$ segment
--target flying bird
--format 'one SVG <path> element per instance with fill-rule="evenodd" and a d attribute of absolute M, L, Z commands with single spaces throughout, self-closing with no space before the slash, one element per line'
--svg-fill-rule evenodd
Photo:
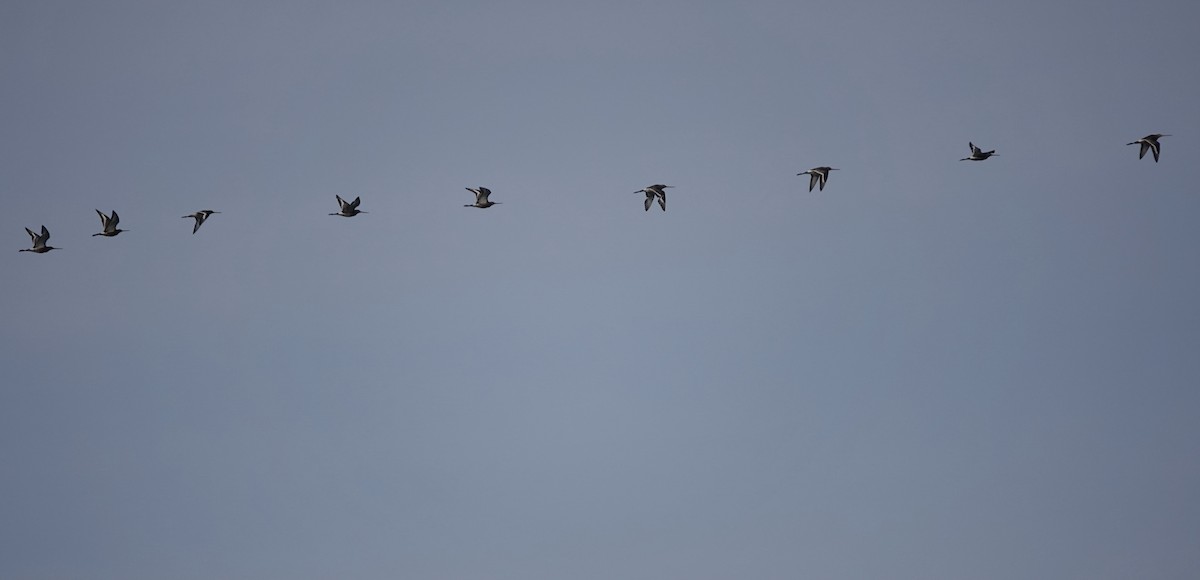
<path fill-rule="evenodd" d="M 18 250 L 21 252 L 45 253 L 51 250 L 60 249 L 52 246 L 48 246 L 46 243 L 50 237 L 50 233 L 46 227 L 42 224 L 40 234 L 35 232 L 27 227 L 25 229 L 31 238 L 32 244 L 31 248 Z"/>
<path fill-rule="evenodd" d="M 801 173 L 796 174 L 799 175 L 810 175 L 810 180 L 809 191 L 811 192 L 814 186 L 818 186 L 819 191 L 823 191 L 825 185 L 829 176 L 830 171 L 839 169 L 826 166 L 817 167 Z"/>
<path fill-rule="evenodd" d="M 960 159 L 960 161 L 965 160 L 979 161 L 988 159 L 990 157 L 996 155 L 995 150 L 987 151 L 983 151 L 971 142 L 969 142 L 969 147 L 971 150 L 971 154 L 969 157 Z"/>
<path fill-rule="evenodd" d="M 1140 144 L 1139 159 L 1143 158 L 1148 150 L 1152 151 L 1155 162 L 1159 162 L 1160 148 L 1159 138 L 1172 135 L 1166 134 L 1150 134 L 1140 139 L 1126 144 L 1129 145 Z"/>
<path fill-rule="evenodd" d="M 102 224 L 102 231 L 91 236 L 99 236 L 112 237 L 129 230 L 120 229 L 116 227 L 119 222 L 119 216 L 115 210 L 112 211 L 111 215 L 107 215 L 97 209 L 96 212 L 99 216 Z"/>
<path fill-rule="evenodd" d="M 211 214 L 221 213 L 221 212 L 210 210 L 201 210 L 189 215 L 181 216 L 183 218 L 191 218 L 195 219 L 195 224 L 192 232 L 194 235 L 199 228 L 208 218 Z"/>
<path fill-rule="evenodd" d="M 465 188 L 475 194 L 476 200 L 474 204 L 467 204 L 463 207 L 487 208 L 500 203 L 501 202 L 492 202 L 488 199 L 491 193 L 491 190 L 481 186 L 477 188 Z"/>
<path fill-rule="evenodd" d="M 351 202 L 347 202 L 338 195 L 334 195 L 340 207 L 339 213 L 331 213 L 328 215 L 333 215 L 347 217 L 352 217 L 361 213 L 367 213 L 369 212 L 358 210 L 357 208 L 361 202 L 361 198 L 357 197 Z"/>
<path fill-rule="evenodd" d="M 646 187 L 640 190 L 635 191 L 634 193 L 644 193 L 646 197 L 644 204 L 645 211 L 649 211 L 656 199 L 661 207 L 662 211 L 666 211 L 666 198 L 665 189 L 675 187 L 673 186 L 659 184 L 655 184 Z"/>

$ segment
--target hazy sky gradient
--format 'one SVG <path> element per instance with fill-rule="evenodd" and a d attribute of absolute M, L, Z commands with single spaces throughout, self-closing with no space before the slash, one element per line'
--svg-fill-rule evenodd
<path fill-rule="evenodd" d="M 1196 2 L 1057 2 L 506 2 L 5 2 L 0 5 L 0 240 L 0 509 L 0 578 L 836 579 L 1193 578 L 1200 566 L 1200 264 L 1198 6 Z M 643 212 L 640 187 L 669 183 L 668 212 Z M 1165 133 L 1160 164 L 1124 144 L 1149 133 Z M 126 234 L 101 239 L 95 209 L 119 211 Z M 17 253 L 43 223 L 61 252 Z M 362 196 L 365 216 L 337 218 L 334 195 Z M 806 168 L 837 166 L 824 192 L 807 192 Z M 484 210 L 462 208 L 481 184 L 503 205 Z M 962 162 L 968 140 L 1000 154 L 984 163 Z M 220 210 L 193 236 L 185 213 Z"/>

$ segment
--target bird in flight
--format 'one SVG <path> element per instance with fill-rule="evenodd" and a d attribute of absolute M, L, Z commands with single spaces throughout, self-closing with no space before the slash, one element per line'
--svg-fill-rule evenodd
<path fill-rule="evenodd" d="M 347 202 L 338 195 L 334 195 L 340 207 L 339 213 L 331 213 L 328 215 L 333 215 L 347 217 L 352 217 L 361 213 L 369 213 L 357 209 L 361 202 L 361 198 L 357 197 L 351 202 Z"/>
<path fill-rule="evenodd" d="M 971 142 L 969 142 L 969 147 L 971 150 L 971 155 L 968 157 L 960 159 L 960 161 L 965 160 L 979 161 L 988 159 L 990 157 L 996 155 L 995 150 L 983 151 Z"/>
<path fill-rule="evenodd" d="M 1159 161 L 1160 151 L 1160 147 L 1159 138 L 1166 136 L 1171 136 L 1168 134 L 1151 134 L 1132 142 L 1126 144 L 1131 145 L 1140 144 L 1139 159 L 1143 159 L 1148 150 L 1152 151 L 1153 157 L 1156 163 Z"/>
<path fill-rule="evenodd" d="M 675 187 L 673 186 L 659 184 L 655 184 L 646 187 L 640 190 L 635 191 L 634 193 L 644 193 L 646 197 L 644 204 L 645 211 L 649 211 L 656 199 L 662 210 L 666 212 L 666 196 L 665 189 Z"/>
<path fill-rule="evenodd" d="M 491 193 L 491 190 L 481 186 L 477 188 L 465 188 L 473 193 L 474 193 L 476 200 L 474 204 L 467 204 L 463 206 L 465 207 L 488 208 L 501 202 L 493 202 L 488 199 Z"/>
<path fill-rule="evenodd" d="M 102 231 L 91 236 L 99 236 L 112 237 L 129 230 L 120 229 L 116 227 L 119 222 L 119 216 L 116 211 L 112 211 L 111 215 L 107 215 L 97 209 L 96 212 L 99 216 L 102 224 Z"/>
<path fill-rule="evenodd" d="M 183 218 L 191 218 L 195 219 L 195 224 L 192 232 L 194 235 L 199 228 L 208 218 L 211 214 L 221 213 L 221 212 L 210 210 L 201 210 L 189 215 L 181 216 Z"/>
<path fill-rule="evenodd" d="M 819 191 L 823 191 L 825 185 L 829 176 L 830 171 L 839 169 L 826 166 L 817 167 L 801 173 L 796 174 L 799 175 L 810 175 L 809 191 L 811 192 L 814 186 L 818 186 Z"/>
<path fill-rule="evenodd" d="M 31 238 L 32 244 L 32 248 L 22 249 L 18 251 L 22 252 L 46 253 L 51 250 L 60 249 L 46 244 L 50 236 L 48 229 L 42 224 L 40 234 L 35 232 L 27 227 L 25 229 Z"/>

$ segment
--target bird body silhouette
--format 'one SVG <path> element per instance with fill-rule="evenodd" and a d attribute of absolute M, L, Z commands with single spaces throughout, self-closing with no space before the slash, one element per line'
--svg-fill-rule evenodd
<path fill-rule="evenodd" d="M 476 200 L 474 204 L 467 204 L 463 207 L 488 208 L 501 202 L 493 202 L 488 199 L 491 193 L 491 190 L 481 186 L 477 188 L 465 188 L 475 194 Z"/>
<path fill-rule="evenodd" d="M 969 142 L 969 147 L 971 150 L 971 155 L 968 157 L 960 159 L 960 161 L 966 160 L 979 161 L 985 160 L 992 156 L 996 155 L 996 150 L 984 151 L 979 147 L 975 146 L 973 142 Z"/>
<path fill-rule="evenodd" d="M 813 190 L 814 186 L 818 186 L 819 191 L 822 191 L 828 179 L 829 173 L 830 171 L 839 169 L 826 166 L 811 168 L 810 170 L 797 174 L 798 175 L 810 175 L 810 179 L 809 192 Z"/>
<path fill-rule="evenodd" d="M 112 211 L 111 215 L 107 215 L 97 209 L 96 212 L 99 216 L 102 224 L 102 231 L 98 233 L 92 234 L 93 237 L 98 236 L 112 237 L 127 230 L 120 229 L 116 227 L 119 222 L 119 216 L 115 210 Z"/>
<path fill-rule="evenodd" d="M 192 232 L 194 235 L 199 228 L 212 214 L 221 213 L 221 212 L 210 210 L 201 210 L 189 215 L 181 216 L 183 218 L 192 218 L 196 220 Z"/>
<path fill-rule="evenodd" d="M 369 213 L 357 209 L 361 202 L 361 197 L 356 197 L 352 202 L 348 202 L 341 198 L 339 194 L 334 196 L 339 204 L 340 208 L 339 212 L 328 214 L 345 217 L 352 217 L 361 213 Z"/>
<path fill-rule="evenodd" d="M 646 187 L 640 190 L 635 191 L 634 193 L 645 193 L 646 197 L 644 204 L 645 211 L 649 211 L 656 199 L 663 212 L 666 211 L 666 196 L 665 189 L 675 187 L 669 185 L 659 184 L 655 184 Z"/>
<path fill-rule="evenodd" d="M 47 245 L 47 242 L 50 237 L 50 233 L 46 227 L 42 224 L 40 233 L 35 232 L 26 226 L 27 233 L 31 236 L 32 248 L 18 250 L 22 252 L 45 253 L 55 249 L 62 249 Z"/>
<path fill-rule="evenodd" d="M 1171 135 L 1167 134 L 1151 134 L 1132 142 L 1126 144 L 1131 145 L 1140 144 L 1139 159 L 1143 159 L 1148 150 L 1151 151 L 1155 162 L 1159 161 L 1161 146 L 1160 148 L 1159 138 Z"/>

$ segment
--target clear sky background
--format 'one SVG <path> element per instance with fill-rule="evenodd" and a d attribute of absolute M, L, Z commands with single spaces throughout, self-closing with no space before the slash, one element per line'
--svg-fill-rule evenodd
<path fill-rule="evenodd" d="M 1200 567 L 1200 174 L 1199 3 L 1179 1 L 843 2 L 73 2 L 8 0 L 0 11 L 0 318 L 0 578 L 842 579 L 1193 578 Z M 31 255 L 23 228 L 46 224 L 59 251 Z M 670 183 L 668 211 L 643 212 L 640 187 Z M 1167 133 L 1158 164 L 1125 144 L 1150 133 Z M 94 209 L 117 210 L 128 233 L 101 239 Z M 366 216 L 337 218 L 334 195 L 362 196 Z M 824 192 L 808 192 L 803 169 L 836 166 Z M 486 210 L 462 208 L 481 184 L 502 204 Z M 987 162 L 962 162 L 969 140 L 1000 154 Z M 193 236 L 188 212 L 220 210 Z"/>

